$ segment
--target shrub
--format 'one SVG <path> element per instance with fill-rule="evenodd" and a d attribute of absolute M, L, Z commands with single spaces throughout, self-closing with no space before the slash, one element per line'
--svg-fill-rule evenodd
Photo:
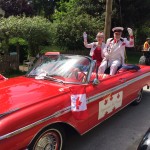
<path fill-rule="evenodd" d="M 2 48 L 7 54 L 9 45 L 9 40 L 12 38 L 16 38 L 19 40 L 17 41 L 15 40 L 17 43 L 25 41 L 28 43 L 29 48 L 31 55 L 34 55 L 38 53 L 39 51 L 39 46 L 41 45 L 45 45 L 45 43 L 51 43 L 51 23 L 46 19 L 42 17 L 37 16 L 35 17 L 24 17 L 26 16 L 21 17 L 17 16 L 18 17 L 12 16 L 8 18 L 2 18 L 0 21 L 0 37 L 2 40 Z M 22 38 L 22 41 L 18 41 L 21 40 Z"/>

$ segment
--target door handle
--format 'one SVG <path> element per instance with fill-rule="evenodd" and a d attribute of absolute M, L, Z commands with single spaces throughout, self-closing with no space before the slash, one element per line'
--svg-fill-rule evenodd
<path fill-rule="evenodd" d="M 128 80 L 125 78 L 120 78 L 119 81 L 122 82 L 126 82 Z"/>

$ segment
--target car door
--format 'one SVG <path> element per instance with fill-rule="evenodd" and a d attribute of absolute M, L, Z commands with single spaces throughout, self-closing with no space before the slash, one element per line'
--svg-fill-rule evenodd
<path fill-rule="evenodd" d="M 88 107 L 87 105 L 89 116 L 89 128 L 91 128 L 96 125 L 103 121 L 114 114 L 124 106 L 127 104 L 126 97 L 127 96 L 125 92 L 126 87 L 124 85 L 126 81 L 126 79 L 124 79 L 124 76 L 116 75 L 117 76 L 107 77 L 103 79 L 100 79 L 100 83 L 97 85 L 93 85 L 91 82 L 86 88 L 86 92 L 88 100 Z"/>

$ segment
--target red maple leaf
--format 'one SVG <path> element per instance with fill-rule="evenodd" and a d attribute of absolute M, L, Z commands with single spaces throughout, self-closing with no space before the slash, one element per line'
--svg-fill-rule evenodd
<path fill-rule="evenodd" d="M 76 100 L 76 108 L 79 109 L 79 107 L 82 103 L 79 98 L 79 96 Z"/>
<path fill-rule="evenodd" d="M 104 103 L 104 105 L 107 105 L 108 101 L 107 98 Z"/>
<path fill-rule="evenodd" d="M 120 98 L 120 94 L 118 94 L 117 96 L 118 100 Z"/>
<path fill-rule="evenodd" d="M 112 94 L 110 97 L 111 102 L 113 99 Z"/>

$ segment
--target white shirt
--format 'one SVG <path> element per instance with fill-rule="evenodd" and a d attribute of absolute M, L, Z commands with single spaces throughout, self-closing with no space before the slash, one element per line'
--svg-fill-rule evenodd
<path fill-rule="evenodd" d="M 89 44 L 84 44 L 86 48 L 91 48 L 90 53 L 90 54 L 88 55 L 93 56 L 94 52 L 94 51 L 96 48 L 98 44 L 98 42 L 94 42 Z M 105 44 L 106 43 L 102 42 L 101 49 L 101 57 L 103 58 L 104 57 L 103 52 L 104 47 L 105 49 Z"/>
<path fill-rule="evenodd" d="M 103 51 L 104 51 L 104 55 L 107 59 L 112 61 L 114 60 L 118 60 L 123 64 L 124 64 L 125 56 L 125 47 L 133 47 L 134 45 L 134 39 L 132 38 L 129 39 L 131 40 L 127 40 L 127 38 L 122 38 L 118 41 L 115 43 L 114 39 L 110 38 L 109 38 L 106 43 L 106 45 Z"/>

